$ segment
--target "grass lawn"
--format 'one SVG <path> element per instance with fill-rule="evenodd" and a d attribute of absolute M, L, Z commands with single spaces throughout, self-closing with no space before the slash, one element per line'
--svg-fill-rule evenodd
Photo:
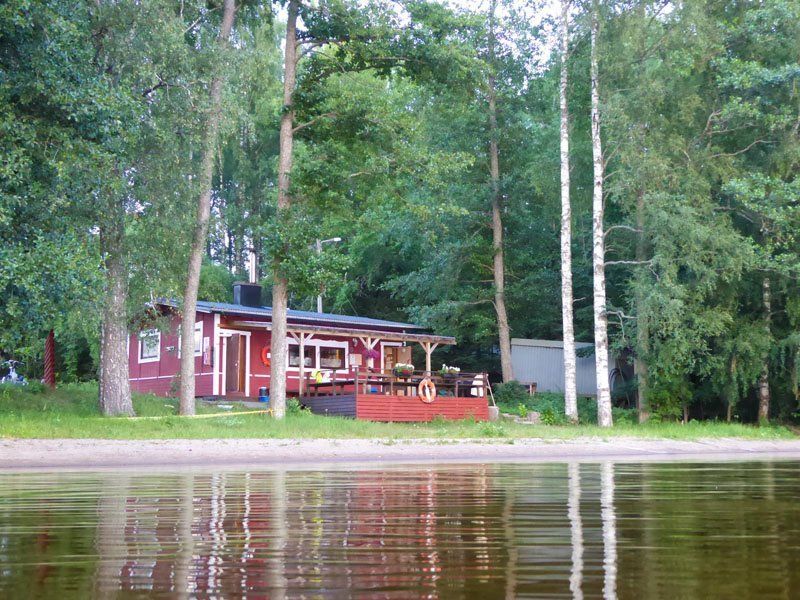
<path fill-rule="evenodd" d="M 304 411 L 291 412 L 283 422 L 258 414 L 237 414 L 249 409 L 236 407 L 221 417 L 197 419 L 177 417 L 177 400 L 145 395 L 134 395 L 134 404 L 137 415 L 164 417 L 157 419 L 135 419 L 102 417 L 98 412 L 96 384 L 61 385 L 55 392 L 5 386 L 0 387 L 0 438 L 85 438 L 130 439 L 295 438 L 377 438 L 391 440 L 429 438 L 434 439 L 484 439 L 511 440 L 518 438 L 572 439 L 583 437 L 603 438 L 625 436 L 644 438 L 684 439 L 717 438 L 789 439 L 798 437 L 789 429 L 782 426 L 757 427 L 748 425 L 710 422 L 636 424 L 621 418 L 611 430 L 589 425 L 524 425 L 511 422 L 435 421 L 430 423 L 408 424 L 379 423 L 313 415 Z M 218 408 L 198 402 L 198 414 L 220 412 Z"/>

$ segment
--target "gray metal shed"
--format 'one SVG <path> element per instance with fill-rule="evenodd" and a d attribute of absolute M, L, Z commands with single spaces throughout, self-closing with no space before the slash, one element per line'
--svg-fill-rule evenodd
<path fill-rule="evenodd" d="M 563 341 L 513 338 L 511 341 L 512 363 L 514 378 L 521 383 L 527 385 L 535 383 L 538 391 L 542 391 L 564 393 L 564 374 Z M 586 357 L 577 356 L 577 391 L 580 396 L 596 396 L 595 358 L 593 353 Z M 594 347 L 591 343 L 576 342 L 576 350 Z"/>

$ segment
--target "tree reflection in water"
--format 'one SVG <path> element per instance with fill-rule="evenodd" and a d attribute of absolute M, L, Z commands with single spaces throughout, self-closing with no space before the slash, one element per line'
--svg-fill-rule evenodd
<path fill-rule="evenodd" d="M 800 518 L 800 462 L 766 464 L 549 464 L 410 466 L 392 468 L 154 473 L 48 473 L 0 474 L 0 598 L 57 597 L 62 599 L 150 594 L 172 597 L 271 597 L 362 595 L 366 597 L 451 597 L 507 598 L 689 596 L 723 597 L 763 597 L 773 591 L 785 597 L 800 597 L 800 552 L 796 543 Z M 753 577 L 741 566 L 743 557 L 757 564 L 762 577 Z"/>
<path fill-rule="evenodd" d="M 601 510 L 604 557 L 603 561 L 604 571 L 604 580 L 603 595 L 606 600 L 617 598 L 616 586 L 617 568 L 617 543 L 616 520 L 614 501 L 614 465 L 608 461 L 601 464 Z"/>
<path fill-rule="evenodd" d="M 568 465 L 568 499 L 567 504 L 571 535 L 572 559 L 570 579 L 570 589 L 575 600 L 583 600 L 582 584 L 583 568 L 583 529 L 580 511 L 581 488 L 580 473 L 580 464 L 573 462 Z"/>

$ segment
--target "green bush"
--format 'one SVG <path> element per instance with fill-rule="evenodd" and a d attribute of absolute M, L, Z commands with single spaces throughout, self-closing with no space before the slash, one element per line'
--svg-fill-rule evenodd
<path fill-rule="evenodd" d="M 488 437 L 495 438 L 504 437 L 508 434 L 505 429 L 500 423 L 487 421 L 480 424 L 479 429 L 480 435 L 483 437 Z"/>
<path fill-rule="evenodd" d="M 520 404 L 526 404 L 530 397 L 525 387 L 516 381 L 508 381 L 510 382 L 498 384 L 494 388 L 494 395 L 495 401 L 499 404 L 510 406 L 517 406 Z"/>
<path fill-rule="evenodd" d="M 567 420 L 564 414 L 560 414 L 552 407 L 548 406 L 541 411 L 540 415 L 542 424 L 547 425 L 557 425 L 561 424 Z"/>
<path fill-rule="evenodd" d="M 304 408 L 301 406 L 300 401 L 296 398 L 287 398 L 286 403 L 286 410 L 287 414 L 292 415 L 302 414 L 304 412 Z"/>

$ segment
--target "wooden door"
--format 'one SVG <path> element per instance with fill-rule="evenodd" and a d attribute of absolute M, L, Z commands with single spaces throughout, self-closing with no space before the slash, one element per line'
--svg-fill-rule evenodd
<path fill-rule="evenodd" d="M 397 346 L 384 346 L 384 368 L 387 370 L 391 370 L 396 364 L 400 363 L 411 364 L 411 347 Z"/>
<path fill-rule="evenodd" d="M 402 346 L 400 347 L 396 347 L 395 354 L 396 359 L 396 363 L 412 364 L 412 348 L 409 346 Z"/>
<path fill-rule="evenodd" d="M 245 389 L 245 336 L 238 334 L 234 334 L 227 338 L 226 351 L 226 378 L 225 393 L 244 393 Z"/>
<path fill-rule="evenodd" d="M 396 359 L 396 347 L 392 346 L 383 346 L 384 356 L 384 370 L 391 370 L 398 361 Z"/>

